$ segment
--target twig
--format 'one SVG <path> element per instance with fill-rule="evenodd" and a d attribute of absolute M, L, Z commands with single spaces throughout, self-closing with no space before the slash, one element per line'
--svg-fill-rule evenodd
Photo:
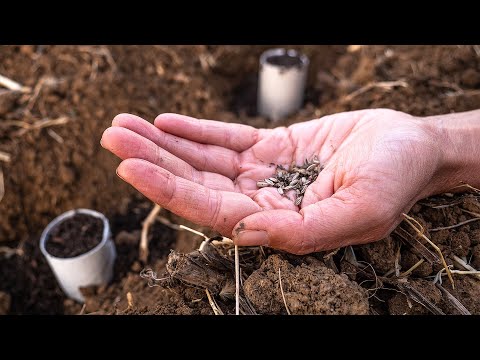
<path fill-rule="evenodd" d="M 462 226 L 471 222 L 480 220 L 480 218 L 472 218 L 474 219 L 469 219 L 467 220 L 451 226 L 434 228 L 429 230 L 430 232 L 434 232 L 443 230 L 447 230 Z"/>
<path fill-rule="evenodd" d="M 236 315 L 239 315 L 239 311 L 240 307 L 239 303 L 240 299 L 240 271 L 239 256 L 238 245 L 235 245 L 235 277 L 236 295 L 235 293 L 236 301 Z"/>
<path fill-rule="evenodd" d="M 423 227 L 417 220 L 412 217 L 408 216 L 407 214 L 403 213 L 405 220 L 417 233 L 419 235 L 425 240 L 436 250 L 440 257 L 443 265 L 447 273 L 449 279 L 452 285 L 452 288 L 455 288 L 454 282 L 450 270 L 447 265 L 443 255 L 439 247 L 430 240 L 423 232 Z M 417 224 L 420 228 L 420 229 L 417 228 L 412 222 L 412 221 Z"/>
<path fill-rule="evenodd" d="M 11 155 L 5 152 L 1 151 L 0 152 L 0 161 L 7 162 L 8 164 L 11 160 Z"/>
<path fill-rule="evenodd" d="M 209 291 L 206 287 L 205 290 L 209 303 L 213 310 L 215 315 L 224 315 L 223 311 L 219 308 L 212 296 L 211 296 Z"/>
<path fill-rule="evenodd" d="M 33 90 L 33 94 L 30 98 L 26 106 L 26 110 L 29 114 L 33 108 L 38 97 L 44 86 L 44 85 L 49 86 L 53 86 L 57 84 L 58 80 L 52 77 L 46 76 L 47 77 L 42 77 L 35 86 Z"/>
<path fill-rule="evenodd" d="M 0 85 L 10 90 L 15 91 L 19 91 L 25 93 L 31 92 L 31 88 L 26 86 L 24 86 L 4 76 L 0 75 Z"/>
<path fill-rule="evenodd" d="M 425 260 L 423 258 L 421 259 L 409 269 L 406 271 L 398 275 L 398 277 L 405 277 L 409 275 L 411 273 L 422 264 Z"/>
<path fill-rule="evenodd" d="M 162 208 L 156 203 L 147 217 L 144 221 L 142 225 L 141 240 L 139 246 L 139 259 L 145 264 L 148 260 L 149 251 L 148 248 L 148 232 L 150 227 L 154 222 L 156 217 Z"/>
<path fill-rule="evenodd" d="M 82 52 L 84 52 L 88 53 L 92 55 L 103 56 L 105 57 L 113 73 L 117 72 L 117 68 L 118 68 L 113 58 L 109 49 L 103 46 L 99 47 L 101 48 L 97 48 L 90 46 L 79 46 L 77 49 Z"/>
<path fill-rule="evenodd" d="M 286 310 L 289 316 L 290 315 L 291 315 L 290 311 L 286 302 L 286 301 L 283 289 L 281 274 L 281 270 L 279 267 L 278 271 L 279 277 L 279 281 L 281 293 Z"/>
<path fill-rule="evenodd" d="M 20 136 L 24 134 L 28 131 L 58 125 L 63 125 L 69 122 L 70 120 L 67 116 L 62 116 L 56 119 L 49 119 L 39 120 L 32 124 L 22 121 L 15 120 L 5 121 L 2 122 L 1 125 L 6 126 L 14 126 L 23 128 L 16 134 Z"/>
<path fill-rule="evenodd" d="M 408 83 L 403 80 L 400 80 L 396 81 L 373 82 L 372 82 L 354 91 L 346 96 L 340 101 L 344 102 L 348 102 L 359 95 L 368 91 L 374 88 L 381 88 L 389 90 L 395 87 L 408 87 Z"/>

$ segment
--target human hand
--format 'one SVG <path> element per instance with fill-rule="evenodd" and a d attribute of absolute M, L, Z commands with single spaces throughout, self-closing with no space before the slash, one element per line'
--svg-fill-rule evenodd
<path fill-rule="evenodd" d="M 401 220 L 401 214 L 408 211 L 416 201 L 433 193 L 432 180 L 440 167 L 442 156 L 432 131 L 419 119 L 403 113 L 385 109 L 375 109 L 336 114 L 310 121 L 273 129 L 257 129 L 244 125 L 197 119 L 175 114 L 163 114 L 157 117 L 154 125 L 134 115 L 122 114 L 117 116 L 102 136 L 102 146 L 124 159 L 116 171 L 118 175 L 156 203 L 193 222 L 210 227 L 234 240 L 237 245 L 264 245 L 298 254 L 303 254 L 378 240 L 387 235 Z M 316 155 L 324 166 L 315 182 L 308 187 L 300 207 L 279 194 L 275 188 L 257 188 L 256 181 L 272 176 L 276 170 L 272 164 L 290 165 L 293 161 L 299 164 Z"/>

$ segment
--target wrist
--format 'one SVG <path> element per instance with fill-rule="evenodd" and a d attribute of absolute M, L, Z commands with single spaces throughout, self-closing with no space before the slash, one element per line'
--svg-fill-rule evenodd
<path fill-rule="evenodd" d="M 454 191 L 454 188 L 462 184 L 468 184 L 475 187 L 480 187 L 480 110 L 461 113 L 455 113 L 437 116 L 432 116 L 421 119 L 423 125 L 431 136 L 439 155 L 439 159 L 436 172 L 429 187 L 427 196 L 447 192 Z"/>

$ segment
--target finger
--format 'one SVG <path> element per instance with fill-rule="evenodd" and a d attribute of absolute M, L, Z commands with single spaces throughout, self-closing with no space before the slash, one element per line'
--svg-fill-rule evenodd
<path fill-rule="evenodd" d="M 303 208 L 318 202 L 326 199 L 332 196 L 334 192 L 334 172 L 329 169 L 323 169 L 319 174 L 315 182 L 310 185 L 306 190 L 302 201 L 301 206 Z"/>
<path fill-rule="evenodd" d="M 219 190 L 233 191 L 234 187 L 233 182 L 228 178 L 217 173 L 203 172 L 197 170 L 187 163 L 159 147 L 148 139 L 134 132 L 122 127 L 111 127 L 104 131 L 101 142 L 102 146 L 112 152 L 123 160 L 130 158 L 136 158 L 148 161 L 165 169 L 173 174 L 203 185 L 209 188 Z"/>
<path fill-rule="evenodd" d="M 226 236 L 230 236 L 233 226 L 242 218 L 261 210 L 260 206 L 247 196 L 239 193 L 224 191 L 213 190 L 180 177 L 176 176 L 170 172 L 147 161 L 139 159 L 127 159 L 120 164 L 117 170 L 117 174 L 154 202 L 180 216 L 188 220 L 203 226 L 208 226 Z"/>
<path fill-rule="evenodd" d="M 202 120 L 182 115 L 169 113 L 158 115 L 154 122 L 155 126 L 164 131 L 174 135 L 200 143 L 216 145 L 240 152 L 244 151 L 255 144 L 259 130 L 247 125 L 208 120 Z"/>
<path fill-rule="evenodd" d="M 363 199 L 343 191 L 329 198 L 304 208 L 298 213 L 287 210 L 277 210 L 265 211 L 253 214 L 240 221 L 233 230 L 233 239 L 235 244 L 251 246 L 256 245 L 268 246 L 296 254 L 305 254 L 319 251 L 330 250 L 348 245 L 365 243 L 380 239 L 387 235 L 395 221 L 393 217 L 389 217 L 391 210 L 377 201 L 373 202 L 369 199 Z"/>
<path fill-rule="evenodd" d="M 173 135 L 160 130 L 150 123 L 139 117 L 128 114 L 121 114 L 116 116 L 112 122 L 112 126 L 119 126 L 124 127 L 150 140 L 160 147 L 195 167 L 197 170 L 218 173 L 224 175 L 233 180 L 237 175 L 237 171 L 238 153 L 232 150 L 224 148 L 219 146 L 202 144 L 179 137 Z"/>

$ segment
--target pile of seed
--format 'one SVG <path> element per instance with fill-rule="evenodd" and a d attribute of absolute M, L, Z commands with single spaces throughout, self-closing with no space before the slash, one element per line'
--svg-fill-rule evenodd
<path fill-rule="evenodd" d="M 306 158 L 302 166 L 292 164 L 289 169 L 287 169 L 281 165 L 276 165 L 276 172 L 273 176 L 256 182 L 259 188 L 268 187 L 275 187 L 280 195 L 286 196 L 285 193 L 291 190 L 295 190 L 296 196 L 294 203 L 297 207 L 301 204 L 305 192 L 309 185 L 315 181 L 318 175 L 323 169 L 317 156 L 315 155 L 309 162 Z"/>

